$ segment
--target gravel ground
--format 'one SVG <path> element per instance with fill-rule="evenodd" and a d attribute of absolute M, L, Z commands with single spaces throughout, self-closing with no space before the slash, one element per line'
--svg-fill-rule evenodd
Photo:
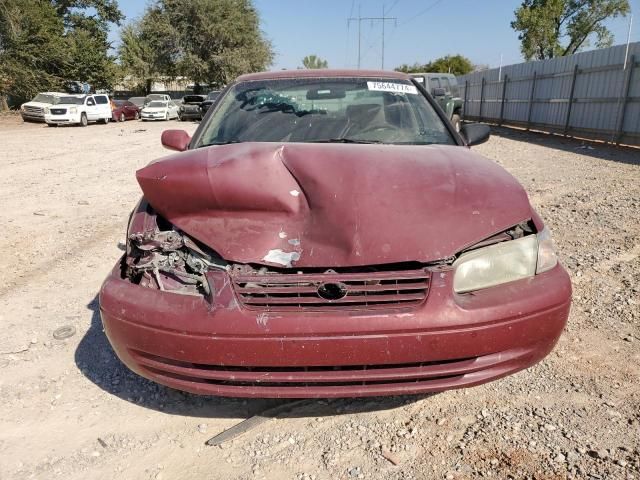
<path fill-rule="evenodd" d="M 135 376 L 117 361 L 101 330 L 95 297 L 101 282 L 120 254 L 117 244 L 123 240 L 127 215 L 140 193 L 133 174 L 137 168 L 166 153 L 159 144 L 160 132 L 178 122 L 107 124 L 53 129 L 4 116 L 0 121 L 0 200 L 3 231 L 0 243 L 5 254 L 0 267 L 0 319 L 4 334 L 0 338 L 0 479 L 99 479 L 252 478 L 308 480 L 366 478 L 403 479 L 466 479 L 483 477 L 524 479 L 623 479 L 640 478 L 640 225 L 640 152 L 504 129 L 495 131 L 491 141 L 475 149 L 501 164 L 523 183 L 532 201 L 553 232 L 560 255 L 574 282 L 574 302 L 568 326 L 553 354 L 533 368 L 488 385 L 430 396 L 307 402 L 220 447 L 205 447 L 205 440 L 272 404 L 266 401 L 199 397 L 170 390 Z M 53 330 L 69 324 L 77 333 L 66 340 L 53 339 Z M 189 123 L 178 126 L 194 132 L 196 125 Z"/>

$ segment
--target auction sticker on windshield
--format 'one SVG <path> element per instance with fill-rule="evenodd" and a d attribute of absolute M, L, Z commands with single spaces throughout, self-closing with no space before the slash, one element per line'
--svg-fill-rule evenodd
<path fill-rule="evenodd" d="M 368 81 L 367 84 L 368 90 L 373 91 L 379 91 L 399 93 L 405 93 L 417 95 L 418 91 L 414 85 L 410 85 L 398 83 L 384 82 Z"/>

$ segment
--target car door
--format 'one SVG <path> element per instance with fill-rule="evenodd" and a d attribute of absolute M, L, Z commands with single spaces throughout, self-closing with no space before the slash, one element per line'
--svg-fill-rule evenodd
<path fill-rule="evenodd" d="M 95 100 L 96 104 L 97 114 L 97 118 L 102 119 L 110 119 L 112 116 L 111 105 L 109 99 L 107 95 L 94 95 Z"/>
<path fill-rule="evenodd" d="M 99 119 L 98 108 L 96 102 L 93 96 L 87 96 L 85 100 L 85 107 L 87 119 L 90 121 L 95 121 Z"/>

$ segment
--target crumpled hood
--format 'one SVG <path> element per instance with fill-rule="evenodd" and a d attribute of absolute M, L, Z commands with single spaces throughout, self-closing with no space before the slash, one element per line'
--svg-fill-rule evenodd
<path fill-rule="evenodd" d="M 146 198 L 156 211 L 180 229 L 209 246 L 229 261 L 280 266 L 323 267 L 369 265 L 410 261 L 428 262 L 447 258 L 479 241 L 532 217 L 529 201 L 521 185 L 501 167 L 463 147 L 451 146 L 410 146 L 290 143 L 243 143 L 197 149 L 168 157 L 137 171 L 137 178 Z"/>

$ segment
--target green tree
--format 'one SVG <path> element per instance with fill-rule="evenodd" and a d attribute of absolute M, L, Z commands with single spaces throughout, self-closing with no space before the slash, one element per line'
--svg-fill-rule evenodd
<path fill-rule="evenodd" d="M 23 100 L 40 91 L 57 89 L 63 82 L 65 70 L 69 64 L 70 59 L 64 34 L 64 24 L 51 3 L 39 0 L 0 0 L 0 110 L 8 108 L 7 100 L 10 95 Z"/>
<path fill-rule="evenodd" d="M 70 61 L 65 73 L 65 77 L 70 80 L 78 80 L 92 84 L 97 89 L 108 89 L 114 84 L 118 75 L 118 71 L 115 61 L 115 57 L 110 54 L 111 44 L 108 40 L 109 28 L 111 24 L 119 25 L 124 17 L 118 7 L 117 0 L 52 0 L 57 12 L 65 24 Z"/>
<path fill-rule="evenodd" d="M 136 85 L 136 90 L 149 94 L 153 81 L 162 78 L 176 75 L 174 59 L 178 52 L 178 48 L 175 41 L 173 27 L 167 23 L 167 18 L 157 10 L 149 10 L 142 19 L 129 23 L 122 28 L 120 35 L 121 42 L 119 47 L 118 54 L 123 72 L 129 76 Z"/>
<path fill-rule="evenodd" d="M 272 47 L 260 29 L 260 18 L 251 0 L 156 0 L 146 11 L 137 30 L 131 36 L 128 46 L 121 50 L 121 62 L 127 72 L 138 77 L 147 76 L 145 83 L 151 78 L 183 76 L 195 82 L 197 89 L 199 85 L 223 86 L 241 74 L 263 70 L 271 64 L 273 57 Z"/>
<path fill-rule="evenodd" d="M 604 26 L 604 21 L 608 19 L 627 15 L 630 11 L 629 0 L 524 0 L 521 5 L 515 12 L 515 20 L 511 22 L 511 27 L 518 32 L 521 43 L 521 52 L 526 60 L 536 59 L 540 60 L 573 54 L 590 45 L 590 39 L 595 37 L 595 47 L 602 48 L 611 46 L 613 42 L 613 34 Z"/>
<path fill-rule="evenodd" d="M 429 72 L 444 73 L 451 73 L 459 76 L 464 75 L 473 71 L 474 67 L 473 63 L 467 58 L 459 54 L 455 55 L 448 55 L 436 59 L 426 64 L 415 63 L 412 65 L 405 64 L 398 67 L 394 70 L 406 73 L 425 73 Z"/>
<path fill-rule="evenodd" d="M 308 55 L 303 58 L 302 61 L 304 68 L 309 69 L 328 69 L 328 62 L 319 57 L 315 55 Z"/>

